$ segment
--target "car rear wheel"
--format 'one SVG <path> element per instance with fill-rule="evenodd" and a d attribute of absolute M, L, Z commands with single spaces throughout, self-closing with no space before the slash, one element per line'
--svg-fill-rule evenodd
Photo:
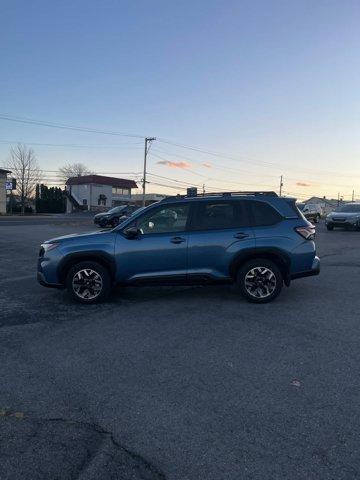
<path fill-rule="evenodd" d="M 111 282 L 110 275 L 107 269 L 96 262 L 88 261 L 78 263 L 69 269 L 66 279 L 66 287 L 72 298 L 81 303 L 88 304 L 98 303 L 104 300 L 110 292 L 111 288 Z"/>
<path fill-rule="evenodd" d="M 272 301 L 280 294 L 283 284 L 283 277 L 281 272 L 277 265 L 270 260 L 258 258 L 247 262 L 238 270 L 237 281 L 238 285 L 243 296 L 249 301 L 255 303 L 266 303 Z"/>
<path fill-rule="evenodd" d="M 116 217 L 112 220 L 112 226 L 115 227 L 118 225 L 119 225 L 119 219 L 120 218 Z"/>

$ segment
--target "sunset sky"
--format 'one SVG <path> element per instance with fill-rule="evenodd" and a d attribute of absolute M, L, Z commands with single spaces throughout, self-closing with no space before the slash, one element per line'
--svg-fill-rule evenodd
<path fill-rule="evenodd" d="M 0 147 L 0 166 L 6 166 L 10 144 L 18 142 L 26 143 L 34 149 L 46 182 L 56 183 L 56 170 L 65 163 L 83 162 L 93 171 L 140 179 L 143 159 L 143 136 L 158 137 L 151 147 L 149 159 L 149 191 L 175 193 L 190 184 L 205 185 L 207 190 L 278 189 L 280 175 L 284 175 L 284 192 L 303 198 L 316 194 L 336 197 L 339 193 L 349 200 L 353 188 L 360 199 L 360 2 L 349 0 L 286 1 L 282 0 L 194 0 L 190 1 L 156 0 L 93 0 L 35 1 L 3 0 L 1 4 Z M 103 131 L 108 134 L 22 123 L 24 118 Z"/>

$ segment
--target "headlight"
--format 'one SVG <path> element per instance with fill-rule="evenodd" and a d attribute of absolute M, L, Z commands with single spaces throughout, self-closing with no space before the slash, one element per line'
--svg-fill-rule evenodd
<path fill-rule="evenodd" d="M 44 252 L 47 252 L 54 249 L 58 247 L 60 245 L 57 243 L 45 243 L 41 245 L 41 249 L 42 248 Z"/>

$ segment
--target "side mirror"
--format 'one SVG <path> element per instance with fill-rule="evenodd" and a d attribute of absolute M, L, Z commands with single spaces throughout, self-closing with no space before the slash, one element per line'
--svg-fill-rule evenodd
<path fill-rule="evenodd" d="M 124 231 L 124 235 L 129 239 L 133 239 L 138 238 L 141 233 L 141 231 L 136 227 L 130 227 Z"/>

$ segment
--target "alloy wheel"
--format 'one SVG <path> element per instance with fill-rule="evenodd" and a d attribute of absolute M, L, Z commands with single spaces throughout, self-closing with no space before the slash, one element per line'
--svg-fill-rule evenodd
<path fill-rule="evenodd" d="M 86 300 L 91 300 L 95 298 L 100 294 L 102 289 L 103 283 L 101 275 L 100 275 L 95 270 L 88 268 L 77 271 L 75 274 L 72 281 L 72 285 L 74 293 L 80 298 Z"/>
<path fill-rule="evenodd" d="M 275 274 L 268 267 L 257 266 L 248 271 L 246 275 L 244 280 L 245 284 L 245 289 L 249 295 L 255 298 L 263 299 L 268 297 L 272 295 L 275 291 L 277 282 Z"/>

